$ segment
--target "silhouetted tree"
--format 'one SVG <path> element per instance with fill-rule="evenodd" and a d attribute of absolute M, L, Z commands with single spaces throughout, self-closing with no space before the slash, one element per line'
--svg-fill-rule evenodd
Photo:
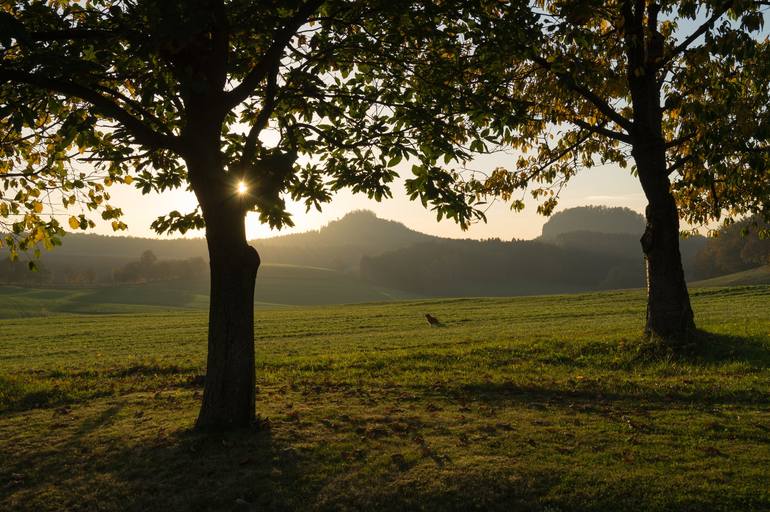
<path fill-rule="evenodd" d="M 614 0 L 607 2 L 569 0 L 529 2 L 525 15 L 520 2 L 489 2 L 473 22 L 442 20 L 444 44 L 435 43 L 436 52 L 425 52 L 421 71 L 432 80 L 415 80 L 416 95 L 438 116 L 454 116 L 455 124 L 474 126 L 486 140 L 474 143 L 477 151 L 507 147 L 517 151 L 514 169 L 498 169 L 482 182 L 486 191 L 509 201 L 516 210 L 525 205 L 518 195 L 528 188 L 541 201 L 539 211 L 547 215 L 556 207 L 559 189 L 582 168 L 609 163 L 633 167 L 647 199 L 645 232 L 641 240 L 647 268 L 648 288 L 646 331 L 672 339 L 687 335 L 695 326 L 680 257 L 679 216 L 697 224 L 720 218 L 726 212 L 735 217 L 748 212 L 770 214 L 770 116 L 768 82 L 770 74 L 770 43 L 760 35 L 765 1 L 718 2 Z M 467 113 L 459 123 L 456 112 Z"/>
<path fill-rule="evenodd" d="M 0 125 L 3 156 L 0 178 L 13 193 L 0 196 L 0 218 L 13 218 L 13 236 L 5 239 L 13 252 L 39 243 L 54 246 L 63 231 L 56 218 L 42 215 L 51 204 L 47 190 L 63 191 L 64 200 L 55 203 L 98 210 L 120 230 L 120 210 L 106 206 L 109 196 L 103 187 L 117 181 L 132 182 L 144 193 L 189 186 L 199 203 L 193 212 L 173 211 L 152 223 L 159 233 L 205 227 L 211 278 L 208 359 L 203 403 L 196 425 L 202 429 L 247 426 L 255 417 L 253 319 L 254 282 L 261 258 L 245 239 L 244 221 L 247 211 L 257 210 L 261 221 L 276 227 L 292 223 L 284 202 L 286 195 L 318 209 L 339 189 L 348 188 L 376 199 L 388 197 L 396 166 L 404 157 L 433 162 L 436 158 L 461 159 L 466 153 L 438 137 L 425 138 L 413 128 L 435 122 L 418 104 L 406 104 L 403 87 L 381 87 L 375 70 L 389 66 L 409 74 L 410 64 L 400 59 L 398 49 L 412 43 L 409 28 L 418 22 L 435 34 L 432 9 L 448 9 L 432 2 L 315 0 L 264 1 L 250 0 L 109 0 L 41 2 L 26 0 L 7 4 L 0 15 L 0 105 L 4 105 Z M 469 205 L 465 191 L 452 174 L 429 165 L 430 171 L 412 179 L 411 193 L 433 203 L 440 212 L 465 224 L 479 214 Z M 87 211 L 68 219 L 72 229 L 85 229 L 94 224 Z M 71 164 L 80 160 L 94 165 L 101 173 L 97 182 Z M 262 142 L 269 131 L 273 142 Z"/>

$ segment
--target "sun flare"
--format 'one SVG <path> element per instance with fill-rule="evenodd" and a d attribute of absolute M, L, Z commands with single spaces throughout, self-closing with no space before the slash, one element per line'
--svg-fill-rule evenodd
<path fill-rule="evenodd" d="M 237 192 L 242 195 L 246 193 L 248 189 L 246 184 L 242 181 L 240 181 L 237 186 Z"/>

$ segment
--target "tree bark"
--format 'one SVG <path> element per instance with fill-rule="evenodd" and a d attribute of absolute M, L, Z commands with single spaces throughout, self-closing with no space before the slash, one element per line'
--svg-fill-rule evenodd
<path fill-rule="evenodd" d="M 627 67 L 633 113 L 633 124 L 630 132 L 632 151 L 640 181 L 648 201 L 646 212 L 646 228 L 640 242 L 645 256 L 648 298 L 645 334 L 659 336 L 670 341 L 685 339 L 696 328 L 682 265 L 679 244 L 679 219 L 677 206 L 670 189 L 661 107 L 661 82 L 658 78 L 660 61 L 663 57 L 663 37 L 658 30 L 657 18 L 660 8 L 659 4 L 625 1 L 623 5 Z"/>
<path fill-rule="evenodd" d="M 202 405 L 195 427 L 204 430 L 223 430 L 250 426 L 255 421 L 255 369 L 253 304 L 255 281 L 260 261 L 257 251 L 247 243 L 245 235 L 244 213 L 236 208 L 224 208 L 206 214 L 206 233 L 210 262 L 210 301 L 207 369 Z"/>
<path fill-rule="evenodd" d="M 645 334 L 658 336 L 668 340 L 684 340 L 695 329 L 694 318 L 683 270 L 679 245 L 679 222 L 677 206 L 670 190 L 670 183 L 666 173 L 665 150 L 662 143 L 658 144 L 653 143 L 646 145 L 637 144 L 633 151 L 639 175 L 648 203 L 646 210 L 646 228 L 640 242 L 645 256 L 648 300 L 645 330 Z"/>
<path fill-rule="evenodd" d="M 236 192 L 237 183 L 224 171 L 218 140 L 220 122 L 203 117 L 191 123 L 191 143 L 188 149 L 186 160 L 190 182 L 198 200 L 205 223 L 210 266 L 210 299 L 207 366 L 203 399 L 195 427 L 200 430 L 226 430 L 250 426 L 255 420 L 254 288 L 260 259 L 256 250 L 247 243 L 245 231 L 245 218 L 248 207 L 243 197 Z M 199 112 L 209 113 L 202 107 Z"/>

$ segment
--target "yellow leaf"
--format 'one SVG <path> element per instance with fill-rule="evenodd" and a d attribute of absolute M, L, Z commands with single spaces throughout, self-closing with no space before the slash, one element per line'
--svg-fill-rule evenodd
<path fill-rule="evenodd" d="M 80 221 L 75 216 L 71 216 L 68 221 L 69 224 L 72 229 L 78 229 L 80 226 Z"/>
<path fill-rule="evenodd" d="M 133 179 L 130 175 L 126 175 L 123 180 L 125 184 L 129 185 L 134 181 Z"/>
<path fill-rule="evenodd" d="M 43 205 L 41 202 L 37 201 L 36 200 L 33 204 L 33 209 L 35 212 L 36 213 L 41 213 L 43 209 Z"/>

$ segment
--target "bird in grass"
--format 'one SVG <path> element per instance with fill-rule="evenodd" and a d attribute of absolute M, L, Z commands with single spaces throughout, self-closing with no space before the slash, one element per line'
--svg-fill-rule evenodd
<path fill-rule="evenodd" d="M 425 314 L 424 316 L 431 327 L 436 326 L 440 326 L 442 325 L 440 321 L 435 317 L 429 314 Z"/>

